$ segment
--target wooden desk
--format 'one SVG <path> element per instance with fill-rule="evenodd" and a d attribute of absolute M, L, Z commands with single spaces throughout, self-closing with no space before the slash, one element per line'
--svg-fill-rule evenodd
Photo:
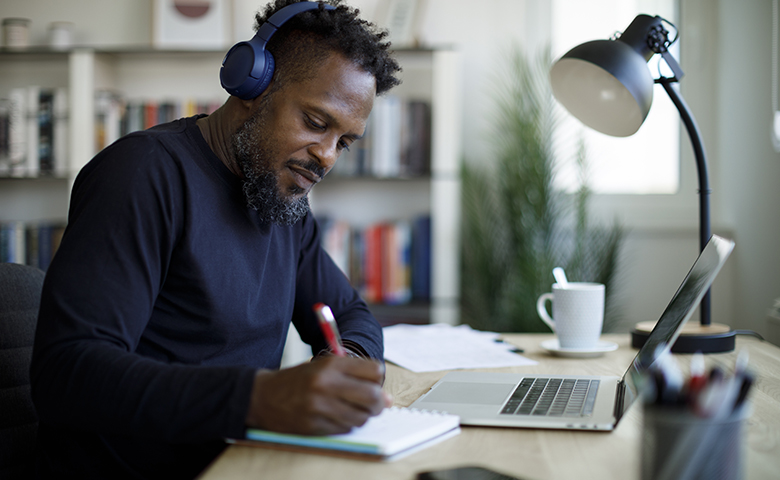
<path fill-rule="evenodd" d="M 612 433 L 497 428 L 464 427 L 461 434 L 442 443 L 393 462 L 377 463 L 298 453 L 291 453 L 244 446 L 231 446 L 202 474 L 201 479 L 243 479 L 247 478 L 325 480 L 364 479 L 379 480 L 386 479 L 413 480 L 417 472 L 471 465 L 480 465 L 525 479 L 639 479 L 641 418 L 641 406 L 635 402 Z M 760 377 L 751 394 L 753 411 L 745 430 L 745 479 L 776 479 L 780 474 L 780 347 L 749 337 L 738 337 L 737 349 L 748 348 L 751 366 Z M 548 335 L 524 334 L 507 336 L 507 340 L 525 349 L 525 355 L 540 362 L 536 366 L 493 369 L 499 371 L 535 372 L 553 374 L 608 374 L 621 376 L 636 352 L 630 347 L 629 334 L 603 336 L 621 345 L 618 350 L 593 359 L 567 359 L 550 356 L 539 347 L 539 342 L 552 337 Z M 444 372 L 417 374 L 389 364 L 385 389 L 393 395 L 396 406 L 408 406 L 443 376 Z M 729 370 L 733 368 L 736 352 L 711 355 L 706 356 L 707 367 L 718 364 Z M 682 364 L 687 365 L 689 355 L 680 355 Z"/>

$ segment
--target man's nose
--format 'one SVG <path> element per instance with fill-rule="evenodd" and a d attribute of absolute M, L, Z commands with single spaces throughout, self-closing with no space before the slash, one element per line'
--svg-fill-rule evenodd
<path fill-rule="evenodd" d="M 334 166 L 339 155 L 338 144 L 338 139 L 333 140 L 328 139 L 318 142 L 310 147 L 310 151 L 322 168 L 324 168 L 326 173 Z"/>

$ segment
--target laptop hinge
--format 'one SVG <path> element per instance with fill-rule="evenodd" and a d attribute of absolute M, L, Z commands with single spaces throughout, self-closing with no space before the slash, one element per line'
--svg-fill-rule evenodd
<path fill-rule="evenodd" d="M 625 389 L 625 381 L 621 379 L 617 384 L 616 394 L 616 398 L 614 404 L 615 408 L 614 412 L 615 422 L 619 421 L 622 416 L 624 411 Z"/>

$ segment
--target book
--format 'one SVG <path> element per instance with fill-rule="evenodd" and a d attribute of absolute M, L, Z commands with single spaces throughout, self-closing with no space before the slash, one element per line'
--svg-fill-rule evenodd
<path fill-rule="evenodd" d="M 370 303 L 380 303 L 382 299 L 383 286 L 382 281 L 382 253 L 383 247 L 382 240 L 384 224 L 373 224 L 366 228 L 363 240 L 363 252 L 364 256 L 363 265 L 363 276 L 364 284 L 362 285 L 363 293 L 363 298 Z"/>
<path fill-rule="evenodd" d="M 54 89 L 53 112 L 53 141 L 52 162 L 53 172 L 56 177 L 65 177 L 67 174 L 68 163 L 69 135 L 69 105 L 68 90 L 63 87 Z"/>
<path fill-rule="evenodd" d="M 308 436 L 279 433 L 256 429 L 247 429 L 246 439 L 229 439 L 230 442 L 262 447 L 338 456 L 377 461 L 395 460 L 450 438 L 460 433 L 460 420 L 458 416 L 439 412 L 415 409 L 393 407 L 384 410 L 380 415 L 370 418 L 363 426 L 354 428 L 349 433 L 325 436 Z"/>
<path fill-rule="evenodd" d="M 430 104 L 425 101 L 411 101 L 406 104 L 404 120 L 404 134 L 402 140 L 401 175 L 416 176 L 430 174 L 431 170 L 431 117 Z"/>
<path fill-rule="evenodd" d="M 121 135 L 121 121 L 125 108 L 124 101 L 118 93 L 107 90 L 100 90 L 95 93 L 95 147 L 97 152 L 118 140 Z"/>
<path fill-rule="evenodd" d="M 416 218 L 413 223 L 412 228 L 411 263 L 411 289 L 412 297 L 417 300 L 429 301 L 431 297 L 431 216 L 424 215 Z"/>
<path fill-rule="evenodd" d="M 377 178 L 390 177 L 398 177 L 400 173 L 400 166 L 401 116 L 401 99 L 393 94 L 376 98 L 369 123 L 372 130 L 372 149 L 371 153 L 372 173 Z"/>
<path fill-rule="evenodd" d="M 9 146 L 10 120 L 11 103 L 8 99 L 0 98 L 0 176 L 7 176 L 10 172 Z"/>
<path fill-rule="evenodd" d="M 54 254 L 58 247 L 65 229 L 65 224 L 60 222 L 33 222 L 12 221 L 8 222 L 0 222 L 0 262 L 5 262 L 25 264 L 37 267 L 45 271 L 48 267 Z"/>
<path fill-rule="evenodd" d="M 27 95 L 26 88 L 23 87 L 11 88 L 9 93 L 8 158 L 8 169 L 12 177 L 20 177 L 24 176 L 27 154 Z"/>
<path fill-rule="evenodd" d="M 336 220 L 326 217 L 322 217 L 318 220 L 322 233 L 322 246 L 334 262 L 349 279 L 350 273 L 350 249 L 351 229 L 348 223 L 342 220 Z"/>
<path fill-rule="evenodd" d="M 381 269 L 383 278 L 382 283 L 382 301 L 389 305 L 407 304 L 411 299 L 410 251 L 412 238 L 410 223 L 406 221 L 397 221 L 387 224 L 383 230 L 382 257 Z"/>
<path fill-rule="evenodd" d="M 39 93 L 38 118 L 38 173 L 41 175 L 52 175 L 54 172 L 54 107 L 55 93 L 53 89 L 41 89 Z"/>

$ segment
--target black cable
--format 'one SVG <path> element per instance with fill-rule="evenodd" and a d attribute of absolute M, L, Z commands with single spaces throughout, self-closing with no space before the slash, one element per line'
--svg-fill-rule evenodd
<path fill-rule="evenodd" d="M 765 341 L 765 340 L 762 335 L 761 335 L 757 332 L 750 330 L 734 330 L 735 335 L 748 335 L 753 336 L 761 340 L 761 341 Z"/>

